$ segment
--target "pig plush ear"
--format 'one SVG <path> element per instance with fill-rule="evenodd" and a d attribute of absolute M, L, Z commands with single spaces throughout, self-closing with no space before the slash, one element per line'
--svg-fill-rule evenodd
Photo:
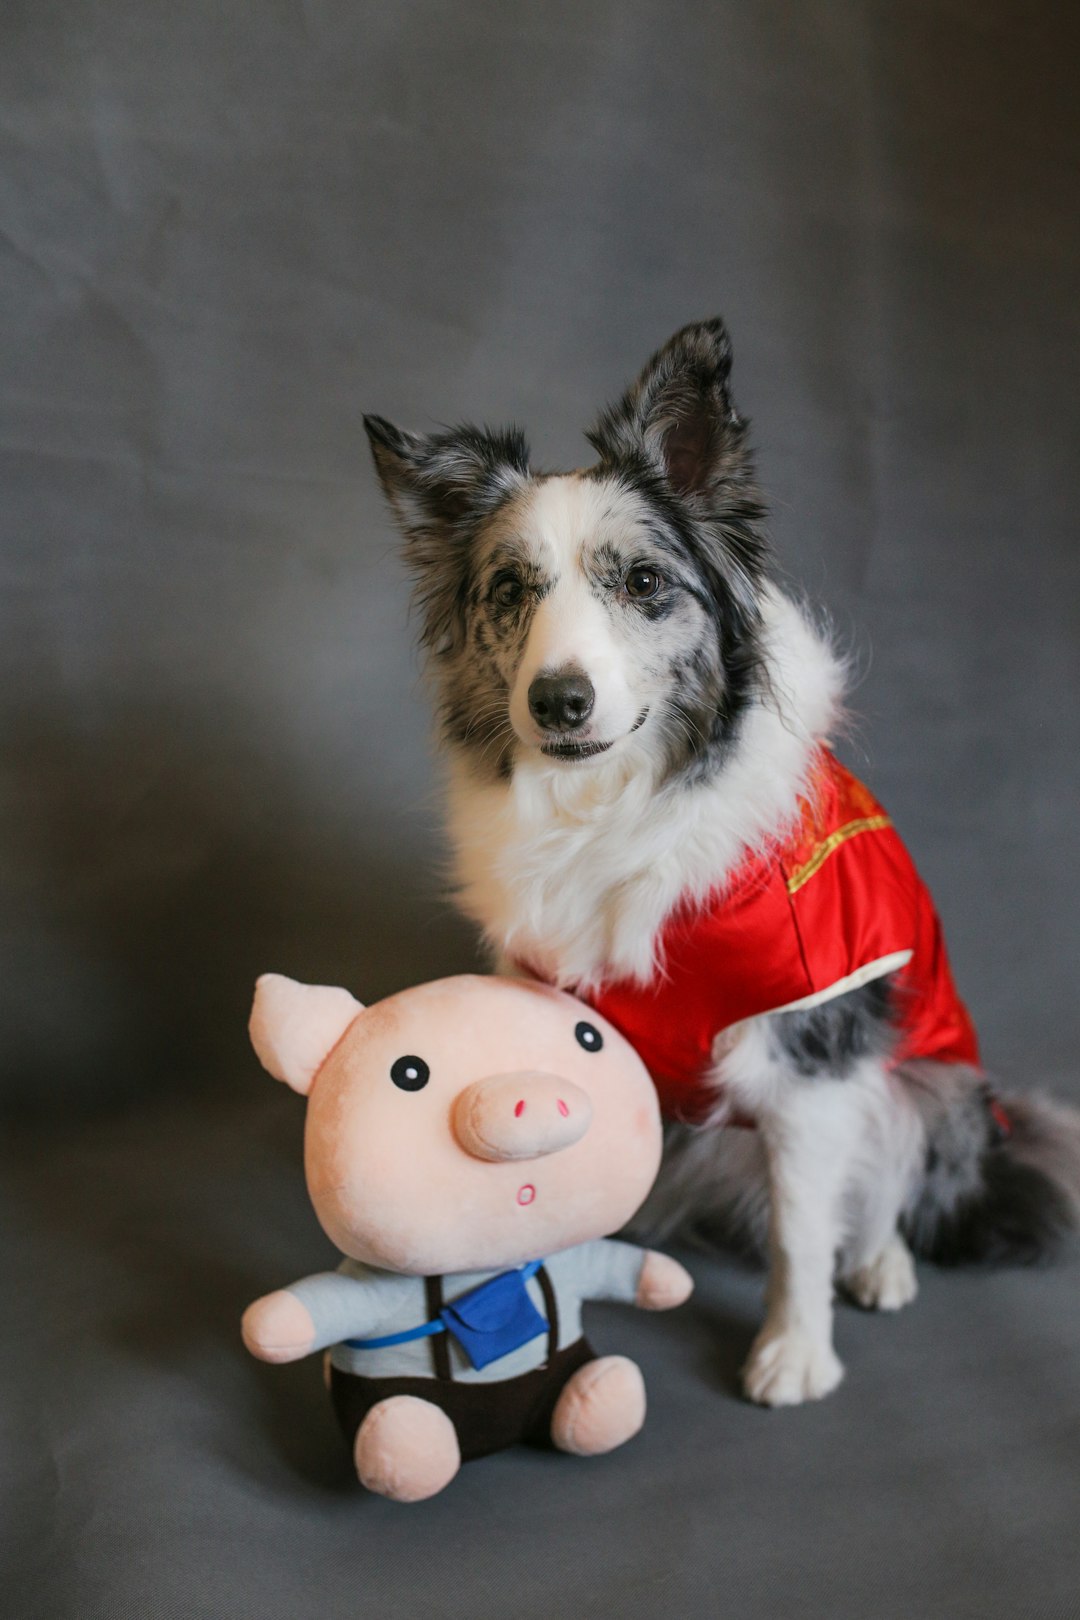
<path fill-rule="evenodd" d="M 284 1081 L 297 1092 L 306 1096 L 321 1065 L 364 1006 L 342 988 L 305 985 L 279 974 L 263 974 L 257 981 L 249 1028 L 251 1042 L 263 1066 L 274 1078 Z"/>

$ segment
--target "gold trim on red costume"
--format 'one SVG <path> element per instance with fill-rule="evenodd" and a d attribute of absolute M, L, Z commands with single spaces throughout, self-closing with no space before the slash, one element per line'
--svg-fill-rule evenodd
<path fill-rule="evenodd" d="M 848 823 L 833 833 L 818 846 L 813 855 L 786 879 L 788 894 L 794 894 L 817 872 L 820 867 L 837 848 L 848 839 L 861 833 L 892 827 L 893 823 L 888 815 L 882 814 L 862 818 Z"/>

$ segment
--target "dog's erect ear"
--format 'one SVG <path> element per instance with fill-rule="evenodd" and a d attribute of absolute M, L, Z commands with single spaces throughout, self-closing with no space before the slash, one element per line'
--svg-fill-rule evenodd
<path fill-rule="evenodd" d="M 764 504 L 754 482 L 752 459 L 747 446 L 747 423 L 736 411 L 728 387 L 732 349 L 721 319 L 686 326 L 650 359 L 636 382 L 619 403 L 608 409 L 588 436 L 604 465 L 656 479 L 691 511 L 710 543 L 706 560 L 713 572 L 717 602 L 740 622 L 728 626 L 728 640 L 745 640 L 759 616 L 757 590 L 768 569 L 768 550 L 762 527 Z"/>
<path fill-rule="evenodd" d="M 728 389 L 732 349 L 722 321 L 717 318 L 685 327 L 651 357 L 636 382 L 618 403 L 605 412 L 587 436 L 604 461 L 644 459 L 665 478 L 678 496 L 707 501 L 712 493 L 749 472 L 745 447 L 746 425 L 735 410 Z"/>
<path fill-rule="evenodd" d="M 464 425 L 430 437 L 408 433 L 380 417 L 367 415 L 364 422 L 382 487 L 408 535 L 418 526 L 454 525 L 464 518 L 488 511 L 529 476 L 528 451 L 522 432 L 514 427 L 500 433 Z"/>

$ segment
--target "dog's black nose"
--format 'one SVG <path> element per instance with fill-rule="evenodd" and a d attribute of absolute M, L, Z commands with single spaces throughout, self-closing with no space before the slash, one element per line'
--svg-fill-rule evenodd
<path fill-rule="evenodd" d="M 541 674 L 534 679 L 529 689 L 528 699 L 530 712 L 539 726 L 550 731 L 569 731 L 579 729 L 589 717 L 595 703 L 595 692 L 591 682 L 582 670 L 568 668 L 551 674 Z"/>

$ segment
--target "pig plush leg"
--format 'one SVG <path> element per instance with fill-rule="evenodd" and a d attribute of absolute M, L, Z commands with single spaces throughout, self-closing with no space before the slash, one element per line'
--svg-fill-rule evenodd
<path fill-rule="evenodd" d="M 614 1449 L 627 1441 L 640 1430 L 644 1421 L 646 1406 L 644 1380 L 636 1364 L 623 1356 L 608 1356 L 589 1361 L 572 1376 L 561 1393 L 552 1418 L 552 1440 L 559 1449 L 580 1456 L 597 1455 Z"/>
<path fill-rule="evenodd" d="M 456 1432 L 450 1418 L 431 1402 L 409 1395 L 396 1395 L 383 1400 L 371 1409 L 359 1428 L 354 1445 L 354 1459 L 359 1480 L 369 1490 L 401 1502 L 416 1502 L 437 1494 L 455 1477 L 462 1461 Z"/>

